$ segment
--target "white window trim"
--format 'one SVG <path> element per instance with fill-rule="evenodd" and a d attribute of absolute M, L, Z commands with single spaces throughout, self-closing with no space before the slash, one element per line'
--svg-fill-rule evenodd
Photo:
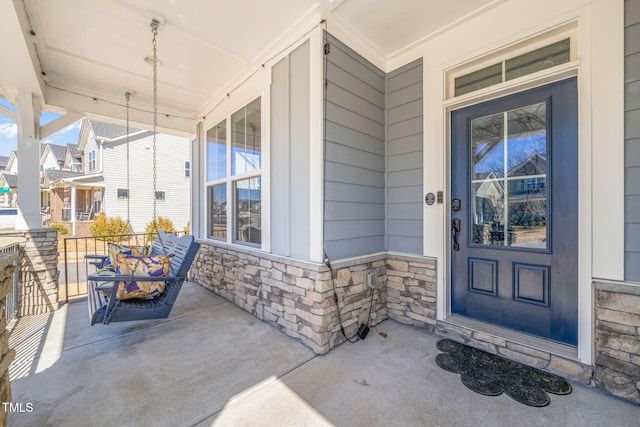
<path fill-rule="evenodd" d="M 495 93 L 498 87 L 511 83 L 516 84 L 521 81 L 532 80 L 532 76 L 549 74 L 548 69 L 533 73 L 511 80 L 506 80 L 504 66 L 506 61 L 510 59 L 536 50 L 566 39 L 570 38 L 570 58 L 569 63 L 574 67 L 579 58 L 578 37 L 578 20 L 573 20 L 516 43 L 482 55 L 472 60 L 445 70 L 446 81 L 445 88 L 445 99 L 461 99 L 466 97 L 476 99 L 479 93 Z M 503 82 L 455 97 L 455 79 L 460 77 L 502 62 L 503 74 Z M 555 71 L 561 67 L 566 67 L 567 63 L 552 67 Z"/>
<path fill-rule="evenodd" d="M 118 200 L 126 200 L 130 199 L 130 190 L 126 188 L 116 188 L 116 195 L 115 199 Z M 118 193 L 119 193 L 120 190 L 124 190 L 127 191 L 127 196 L 123 198 L 120 198 Z"/>
<path fill-rule="evenodd" d="M 205 226 L 203 235 L 204 239 L 213 242 L 224 242 L 228 244 L 258 249 L 266 252 L 270 252 L 270 193 L 269 189 L 270 163 L 270 88 L 268 87 L 259 93 L 243 98 L 243 102 L 234 104 L 234 108 L 228 110 L 227 114 L 205 124 L 203 131 L 203 161 L 204 167 L 203 171 L 204 191 L 202 196 L 203 204 L 203 217 Z M 231 175 L 231 119 L 233 114 L 257 99 L 260 98 L 261 118 L 261 146 L 262 156 L 260 169 L 236 175 Z M 261 177 L 261 244 L 239 241 L 235 239 L 235 195 L 233 190 L 235 182 L 257 177 Z M 226 177 L 210 181 L 207 180 L 208 154 L 207 131 L 223 121 L 227 123 L 226 153 Z M 226 184 L 227 216 L 227 234 L 226 239 L 213 238 L 210 233 L 212 225 L 209 202 L 209 192 L 211 187 Z"/>
<path fill-rule="evenodd" d="M 88 172 L 92 172 L 97 170 L 97 149 L 93 149 L 88 152 L 87 156 L 87 160 Z M 93 154 L 93 161 L 91 158 L 92 152 Z M 93 166 L 92 168 L 92 164 L 93 162 Z"/>
<path fill-rule="evenodd" d="M 425 96 L 423 101 L 424 151 L 423 155 L 424 167 L 423 185 L 425 190 L 442 188 L 448 194 L 448 126 L 447 111 L 455 102 L 446 101 L 446 72 L 479 56 L 478 52 L 491 52 L 503 46 L 521 41 L 524 35 L 544 33 L 554 22 L 559 26 L 571 20 L 579 21 L 579 46 L 580 59 L 567 64 L 563 74 L 568 78 L 573 68 L 578 70 L 580 163 L 579 180 L 579 221 L 580 239 L 579 246 L 578 361 L 591 365 L 593 354 L 593 307 L 592 280 L 617 280 L 623 273 L 624 228 L 623 219 L 623 151 L 621 146 L 624 140 L 623 88 L 622 84 L 624 72 L 622 57 L 623 36 L 622 25 L 624 18 L 622 2 L 592 1 L 572 1 L 571 5 L 544 0 L 523 21 L 505 22 L 505 26 L 487 29 L 487 42 L 478 39 L 469 43 L 466 49 L 450 49 L 449 42 L 469 31 L 484 28 L 491 18 L 495 21 L 496 15 L 508 18 L 513 9 L 509 3 L 496 9 L 492 16 L 478 18 L 437 40 L 427 43 L 411 52 L 411 56 L 423 56 L 426 65 L 423 73 L 425 94 L 441 93 L 441 97 Z M 439 209 L 423 207 L 424 233 L 423 255 L 434 257 L 438 264 L 438 297 L 437 306 L 438 320 L 446 320 L 449 314 L 448 253 L 449 207 L 446 201 Z M 523 90 L 537 85 L 522 80 L 519 84 Z M 487 100 L 499 97 L 502 93 L 487 94 L 483 95 Z M 455 100 L 464 103 L 464 95 Z"/>

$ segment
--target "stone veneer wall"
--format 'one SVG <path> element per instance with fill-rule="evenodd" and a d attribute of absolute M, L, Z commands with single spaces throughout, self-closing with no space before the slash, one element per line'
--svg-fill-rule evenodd
<path fill-rule="evenodd" d="M 7 403 L 11 402 L 12 397 L 11 393 L 9 375 L 9 367 L 15 357 L 15 350 L 9 348 L 9 332 L 6 328 L 6 318 L 5 314 L 6 296 L 13 290 L 13 273 L 15 269 L 13 262 L 19 253 L 11 253 L 9 254 L 0 254 L 0 353 L 0 402 Z M 0 425 L 7 426 L 7 412 L 4 408 L 0 410 Z"/>
<path fill-rule="evenodd" d="M 387 293 L 388 291 L 387 304 L 389 317 L 402 323 L 412 325 L 433 332 L 436 324 L 436 299 L 437 293 L 436 264 L 435 260 L 424 257 L 412 256 L 390 253 L 386 258 Z"/>
<path fill-rule="evenodd" d="M 20 284 L 17 316 L 23 316 L 50 312 L 59 309 L 58 288 L 58 249 L 57 229 L 41 229 L 39 230 L 17 231 L 9 231 L 0 233 L 0 239 L 18 242 L 20 249 Z"/>
<path fill-rule="evenodd" d="M 596 386 L 618 396 L 640 403 L 640 285 L 605 283 L 596 283 L 595 288 L 596 346 L 595 373 L 595 380 Z"/>
<path fill-rule="evenodd" d="M 284 258 L 254 250 L 234 246 L 233 250 L 223 243 L 203 242 L 190 271 L 191 279 L 294 338 L 299 339 L 316 353 L 323 354 L 344 340 L 340 328 L 336 306 L 336 294 L 338 302 L 339 314 L 346 334 L 349 338 L 355 334 L 360 323 L 366 323 L 371 303 L 371 326 L 386 319 L 386 293 L 383 285 L 386 278 L 384 257 L 371 257 L 353 262 L 346 261 L 332 266 L 333 274 L 326 265 Z"/>

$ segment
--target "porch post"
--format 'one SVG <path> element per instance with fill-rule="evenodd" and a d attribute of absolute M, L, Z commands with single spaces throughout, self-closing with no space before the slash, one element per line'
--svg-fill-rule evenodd
<path fill-rule="evenodd" d="M 72 226 L 72 235 L 76 236 L 76 184 L 72 182 L 71 187 L 71 213 L 70 211 Z"/>
<path fill-rule="evenodd" d="M 42 229 L 42 218 L 40 212 L 40 183 L 39 162 L 40 158 L 39 121 L 40 111 L 34 110 L 34 100 L 31 92 L 24 90 L 19 90 L 16 103 L 17 113 L 17 150 L 18 172 L 17 176 L 19 197 L 18 198 L 18 215 L 16 221 L 16 230 Z"/>
<path fill-rule="evenodd" d="M 203 123 L 199 122 L 196 129 L 196 137 L 191 143 L 191 199 L 191 234 L 200 238 L 205 238 L 203 211 L 203 206 L 205 195 L 203 188 L 203 167 L 205 160 L 203 157 L 203 149 L 205 142 L 205 135 Z"/>
<path fill-rule="evenodd" d="M 310 143 L 309 158 L 309 195 L 310 229 L 309 242 L 310 246 L 309 251 L 310 261 L 323 262 L 324 258 L 324 151 L 325 144 L 324 125 L 325 118 L 324 113 L 324 58 L 323 54 L 324 36 L 322 26 L 318 26 L 310 38 L 310 110 L 309 139 Z"/>

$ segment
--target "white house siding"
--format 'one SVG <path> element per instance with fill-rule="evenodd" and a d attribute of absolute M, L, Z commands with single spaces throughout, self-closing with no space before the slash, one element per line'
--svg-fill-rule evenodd
<path fill-rule="evenodd" d="M 15 150 L 10 156 L 10 158 L 6 169 L 8 173 L 13 174 L 17 174 L 18 170 L 18 163 L 16 155 L 16 154 Z"/>
<path fill-rule="evenodd" d="M 59 163 L 51 151 L 47 148 L 45 148 L 47 154 L 45 158 L 41 163 L 41 167 L 43 171 L 49 169 L 60 169 Z"/>
<path fill-rule="evenodd" d="M 161 134 L 157 134 L 156 171 L 156 191 L 165 191 L 165 201 L 157 201 L 157 215 L 171 219 L 177 230 L 181 231 L 190 219 L 190 178 L 185 176 L 184 165 L 185 161 L 190 161 L 189 140 L 186 138 Z M 153 136 L 149 135 L 129 142 L 129 203 L 130 221 L 134 232 L 142 232 L 153 217 L 153 202 L 154 198 L 153 181 Z M 117 189 L 127 189 L 127 147 L 126 142 L 104 143 L 103 168 L 104 181 L 107 185 L 103 206 L 104 212 L 109 216 L 119 216 L 127 220 L 127 199 L 117 199 Z"/>

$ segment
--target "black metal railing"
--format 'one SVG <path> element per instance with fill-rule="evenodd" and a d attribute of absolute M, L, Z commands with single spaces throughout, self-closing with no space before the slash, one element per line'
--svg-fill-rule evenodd
<path fill-rule="evenodd" d="M 18 253 L 18 256 L 13 260 L 14 270 L 12 277 L 12 289 L 6 296 L 4 311 L 5 317 L 7 323 L 13 319 L 16 315 L 18 310 L 19 289 L 20 267 L 19 243 L 11 243 L 0 248 L 0 253 Z"/>
<path fill-rule="evenodd" d="M 154 233 L 134 233 L 130 234 L 122 234 L 103 236 L 68 237 L 63 240 L 62 265 L 59 265 L 60 274 L 59 283 L 59 295 L 60 301 L 68 302 L 70 298 L 82 297 L 87 295 L 87 277 L 90 273 L 92 267 L 85 258 L 86 254 L 107 255 L 109 242 L 132 246 L 150 246 L 155 235 Z M 184 232 L 178 232 L 178 236 L 184 234 Z"/>

